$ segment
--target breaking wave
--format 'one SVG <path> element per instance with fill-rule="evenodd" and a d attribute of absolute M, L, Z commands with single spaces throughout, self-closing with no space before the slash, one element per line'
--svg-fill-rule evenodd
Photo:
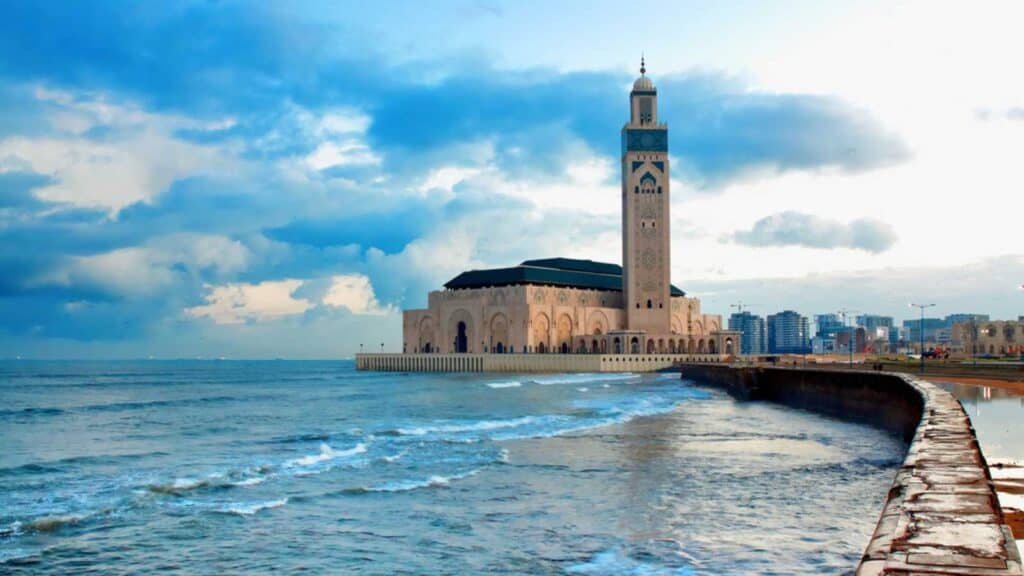
<path fill-rule="evenodd" d="M 596 382 L 619 381 L 626 381 L 640 379 L 642 375 L 631 373 L 612 374 L 606 373 L 583 373 L 581 374 L 563 374 L 555 376 L 542 378 L 536 378 L 532 380 L 536 384 L 541 385 L 582 384 Z"/>
<path fill-rule="evenodd" d="M 365 488 L 357 488 L 346 490 L 347 493 L 356 494 L 379 492 L 389 493 L 406 492 L 423 488 L 435 488 L 448 486 L 451 482 L 471 477 L 479 473 L 480 469 L 475 469 L 465 473 L 446 476 L 438 475 L 432 475 L 426 479 L 418 480 L 407 480 L 390 482 L 377 486 Z"/>
<path fill-rule="evenodd" d="M 346 450 L 336 450 L 326 443 L 321 443 L 319 453 L 291 460 L 285 463 L 285 467 L 292 468 L 313 466 L 320 463 L 365 453 L 368 446 L 364 443 L 359 443 L 355 446 Z"/>
<path fill-rule="evenodd" d="M 289 498 L 285 498 L 269 501 L 250 503 L 238 503 L 222 508 L 217 512 L 246 516 L 251 516 L 263 510 L 281 507 L 288 503 Z"/>
<path fill-rule="evenodd" d="M 516 388 L 521 386 L 523 384 L 518 381 L 507 381 L 505 382 L 497 382 L 487 383 L 486 386 L 493 389 Z"/>

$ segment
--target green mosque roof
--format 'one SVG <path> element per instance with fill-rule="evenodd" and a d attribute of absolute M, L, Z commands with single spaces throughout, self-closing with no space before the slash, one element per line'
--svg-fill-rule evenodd
<path fill-rule="evenodd" d="M 616 264 L 565 258 L 549 258 L 525 261 L 514 267 L 465 271 L 443 285 L 447 289 L 461 289 L 530 284 L 560 286 L 583 289 L 622 291 L 622 267 Z M 685 292 L 670 284 L 671 296 L 685 296 Z"/>

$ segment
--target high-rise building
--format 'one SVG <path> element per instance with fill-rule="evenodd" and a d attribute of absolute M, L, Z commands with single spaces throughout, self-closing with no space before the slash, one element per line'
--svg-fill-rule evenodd
<path fill-rule="evenodd" d="M 975 322 L 988 322 L 990 319 L 989 315 L 984 314 L 957 313 L 946 316 L 945 320 L 947 327 L 951 328 L 958 323 L 974 321 Z"/>
<path fill-rule="evenodd" d="M 809 322 L 807 318 L 792 310 L 787 310 L 767 317 L 767 349 L 769 353 L 805 354 L 810 352 L 810 343 Z"/>
<path fill-rule="evenodd" d="M 890 316 L 871 315 L 870 314 L 856 316 L 856 322 L 858 326 L 865 328 L 868 334 L 872 334 L 876 333 L 878 328 L 892 328 L 894 325 L 894 318 Z"/>
<path fill-rule="evenodd" d="M 938 338 L 939 332 L 947 327 L 946 320 L 939 318 L 927 318 L 919 319 L 909 319 L 903 321 L 903 327 L 907 329 L 908 335 L 908 340 L 912 343 L 918 343 L 921 339 L 921 331 L 922 325 L 924 330 L 924 338 L 925 342 L 936 342 Z"/>
<path fill-rule="evenodd" d="M 843 322 L 837 314 L 832 313 L 830 314 L 821 314 L 815 316 L 816 331 L 814 335 L 825 338 L 833 337 L 844 329 Z"/>
<path fill-rule="evenodd" d="M 741 333 L 741 354 L 748 355 L 762 354 L 766 352 L 765 325 L 764 319 L 749 312 L 745 311 L 743 312 L 735 313 L 730 316 L 728 323 L 729 330 L 733 331 L 737 331 Z"/>

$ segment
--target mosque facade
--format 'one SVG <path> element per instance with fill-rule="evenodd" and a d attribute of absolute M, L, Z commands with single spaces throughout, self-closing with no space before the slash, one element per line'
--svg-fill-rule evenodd
<path fill-rule="evenodd" d="M 428 308 L 403 311 L 403 352 L 421 354 L 441 353 L 500 354 L 733 354 L 739 339 L 737 333 L 723 330 L 721 316 L 702 313 L 699 301 L 671 284 L 670 190 L 667 124 L 658 121 L 657 90 L 641 64 L 641 74 L 630 93 L 630 118 L 622 129 L 622 265 L 565 258 L 527 260 L 514 267 L 465 271 L 445 284 L 444 289 L 428 293 Z"/>

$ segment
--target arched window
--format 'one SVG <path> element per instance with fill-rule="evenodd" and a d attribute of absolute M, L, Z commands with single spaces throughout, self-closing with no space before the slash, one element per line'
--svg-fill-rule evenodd
<path fill-rule="evenodd" d="M 635 186 L 634 192 L 635 194 L 639 194 L 639 186 Z"/>
<path fill-rule="evenodd" d="M 662 194 L 662 190 L 661 186 L 658 186 L 657 189 L 657 194 Z"/>
<path fill-rule="evenodd" d="M 648 299 L 647 302 L 647 308 L 650 309 L 653 307 L 652 302 L 652 300 Z"/>

